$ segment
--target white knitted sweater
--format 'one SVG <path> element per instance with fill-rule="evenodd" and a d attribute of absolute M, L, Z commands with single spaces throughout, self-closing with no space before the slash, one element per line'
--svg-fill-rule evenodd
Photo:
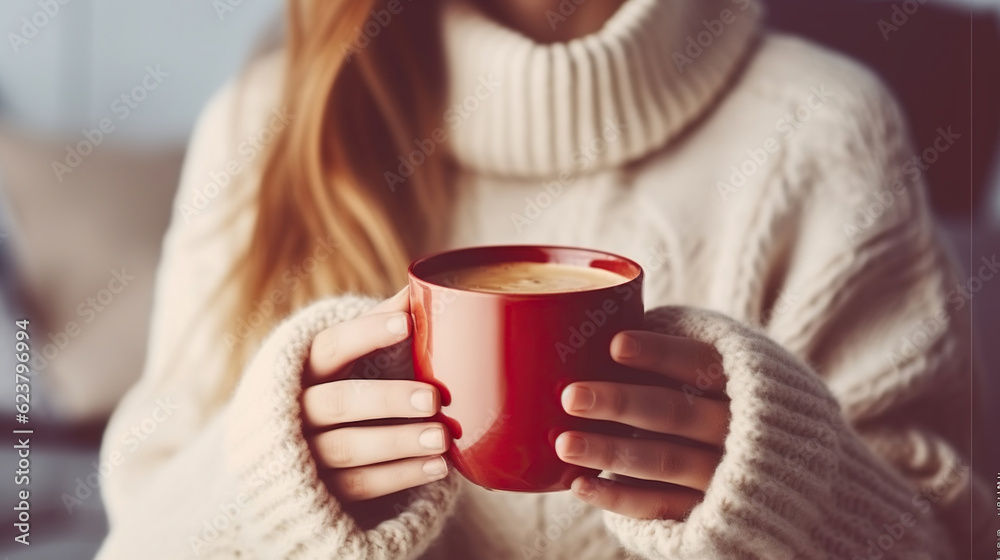
<path fill-rule="evenodd" d="M 311 338 L 324 327 L 357 316 L 374 301 L 346 294 L 324 299 L 288 318 L 268 337 L 227 400 L 219 402 L 228 347 L 215 333 L 214 292 L 249 238 L 260 159 L 246 147 L 288 118 L 280 109 L 281 58 L 272 56 L 256 63 L 244 79 L 220 92 L 205 110 L 192 140 L 159 273 L 148 360 L 142 379 L 120 405 L 106 432 L 101 459 L 111 466 L 102 484 L 112 529 L 99 558 L 279 558 L 394 559 L 535 558 L 604 560 L 632 555 L 650 559 L 948 558 L 967 541 L 971 481 L 967 465 L 968 347 L 955 276 L 934 230 L 899 110 L 878 80 L 854 63 L 801 40 L 759 30 L 759 7 L 743 0 L 629 1 L 599 33 L 568 44 L 537 45 L 461 4 L 448 5 L 443 16 L 453 104 L 444 121 L 451 151 L 463 170 L 451 244 L 554 243 L 600 248 L 630 256 L 645 266 L 648 328 L 708 341 L 723 355 L 732 415 L 724 456 L 702 502 L 684 522 L 632 520 L 586 507 L 566 493 L 536 495 L 486 492 L 454 475 L 404 496 L 397 516 L 365 532 L 324 488 L 300 429 L 300 375 Z M 220 180 L 234 161 L 241 169 L 230 181 Z"/>

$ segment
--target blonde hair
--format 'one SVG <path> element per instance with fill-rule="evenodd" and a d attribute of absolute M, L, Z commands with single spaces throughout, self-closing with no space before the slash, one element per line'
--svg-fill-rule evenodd
<path fill-rule="evenodd" d="M 427 138 L 442 120 L 443 75 L 437 2 L 392 3 L 396 12 L 388 12 L 386 0 L 289 0 L 283 102 L 292 119 L 269 144 L 256 200 L 257 216 L 247 252 L 239 258 L 229 277 L 236 290 L 236 301 L 223 326 L 226 333 L 254 311 L 254 304 L 275 293 L 273 312 L 247 336 L 242 336 L 232 366 L 237 375 L 250 350 L 278 320 L 317 297 L 348 292 L 386 297 L 406 284 L 406 264 L 417 254 L 440 242 L 445 230 L 450 198 L 449 172 L 444 157 L 427 158 L 402 184 L 390 189 L 386 174 L 396 172 L 399 155 L 412 152 L 414 139 Z M 300 282 L 282 281 L 282 274 L 308 260 L 321 245 L 335 249 Z"/>

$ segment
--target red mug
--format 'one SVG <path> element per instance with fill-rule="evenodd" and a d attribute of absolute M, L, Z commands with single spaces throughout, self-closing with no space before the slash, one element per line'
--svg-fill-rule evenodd
<path fill-rule="evenodd" d="M 643 270 L 635 261 L 609 253 L 579 248 L 544 246 L 497 246 L 469 248 L 434 254 L 416 260 L 409 268 L 410 302 L 414 319 L 413 360 L 415 379 L 436 385 L 442 397 L 442 410 L 435 419 L 445 424 L 454 438 L 447 455 L 457 470 L 473 483 L 495 491 L 542 492 L 566 490 L 578 475 L 595 475 L 599 472 L 561 462 L 554 450 L 555 437 L 567 430 L 615 433 L 615 424 L 571 417 L 561 407 L 561 391 L 570 383 L 583 380 L 622 380 L 631 374 L 610 358 L 610 341 L 616 332 L 641 328 L 644 312 L 642 297 Z M 547 293 L 498 293 L 464 290 L 430 280 L 457 269 L 508 262 L 538 262 L 601 268 L 622 275 L 621 284 L 578 291 Z"/>

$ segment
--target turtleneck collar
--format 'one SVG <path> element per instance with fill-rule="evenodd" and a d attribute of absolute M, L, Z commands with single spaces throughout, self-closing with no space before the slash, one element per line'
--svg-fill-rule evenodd
<path fill-rule="evenodd" d="M 566 43 L 540 44 L 496 22 L 465 0 L 446 1 L 443 26 L 449 77 L 449 106 L 445 119 L 451 133 L 451 150 L 460 165 L 481 173 L 520 178 L 552 177 L 563 173 L 587 173 L 618 166 L 640 158 L 665 145 L 712 105 L 753 44 L 763 9 L 753 0 L 628 0 L 598 32 Z M 566 0 L 566 13 L 539 14 L 556 26 L 574 4 Z"/>

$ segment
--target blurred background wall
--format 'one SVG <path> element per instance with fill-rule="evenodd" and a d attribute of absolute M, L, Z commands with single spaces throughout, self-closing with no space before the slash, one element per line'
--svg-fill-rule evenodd
<path fill-rule="evenodd" d="M 46 378 L 58 387 L 50 414 L 67 420 L 100 419 L 131 381 L 137 360 L 141 360 L 145 329 L 134 321 L 145 313 L 160 238 L 168 220 L 169 206 L 188 134 L 206 98 L 228 78 L 237 73 L 268 33 L 279 28 L 282 0 L 247 2 L 241 0 L 154 2 L 130 2 L 123 0 L 25 0 L 0 4 L 0 17 L 8 44 L 0 49 L 0 170 L 7 209 L 9 243 L 21 290 L 15 300 L 52 333 Z M 76 313 L 78 305 L 110 281 L 111 271 L 123 268 L 137 278 L 96 317 Z M 64 344 L 60 332 L 73 319 L 91 320 Z M 103 329 L 112 325 L 130 325 L 116 338 L 107 337 Z"/>
<path fill-rule="evenodd" d="M 0 283 L 5 294 L 0 340 L 13 341 L 11 316 L 32 318 L 33 350 L 42 351 L 32 391 L 32 547 L 15 546 L 5 537 L 0 552 L 18 558 L 92 558 L 106 530 L 103 511 L 93 483 L 98 439 L 109 411 L 141 372 L 153 278 L 187 139 L 196 116 L 209 95 L 243 67 L 258 46 L 281 24 L 282 0 L 182 0 L 137 2 L 126 0 L 5 0 L 0 5 L 0 168 Z M 0 408 L 8 418 L 13 417 L 13 385 L 4 382 L 0 391 Z M 102 292 L 116 273 L 132 280 L 109 302 Z M 1 371 L 12 371 L 12 352 L 0 352 Z M 4 476 L 0 494 L 14 496 L 9 477 Z M 15 463 L 4 445 L 3 468 Z M 4 526 L 11 528 L 10 507 L 4 507 Z M 79 154 L 79 163 L 69 154 L 68 147 Z M 80 500 L 66 504 L 65 494 Z"/>
<path fill-rule="evenodd" d="M 42 354 L 32 390 L 33 464 L 33 546 L 28 550 L 0 543 L 0 554 L 39 559 L 90 558 L 107 530 L 97 491 L 96 449 L 107 414 L 141 372 L 154 272 L 186 141 L 199 109 L 214 90 L 243 67 L 256 50 L 280 29 L 282 0 L 186 0 L 131 2 L 124 0 L 4 0 L 0 10 L 0 180 L 0 340 L 13 341 L 12 318 L 31 317 L 34 349 Z M 862 60 L 886 79 L 909 114 L 915 147 L 929 146 L 940 127 L 952 126 L 962 136 L 958 148 L 928 170 L 935 210 L 966 270 L 981 257 L 1000 252 L 1000 103 L 1000 7 L 995 0 L 930 0 L 886 35 L 878 21 L 890 21 L 901 0 L 770 0 L 771 26 L 803 35 Z M 973 306 L 982 355 L 991 376 L 976 391 L 997 396 L 1000 279 L 974 296 Z M 13 386 L 0 383 L 0 411 L 12 418 Z M 130 280 L 124 290 L 105 300 L 102 292 L 116 275 Z M 14 361 L 11 353 L 0 353 L 0 367 L 9 372 Z M 2 449 L 3 469 L 15 459 L 9 450 Z M 0 496 L 14 495 L 4 475 Z M 8 507 L 3 523 L 12 526 Z"/>

